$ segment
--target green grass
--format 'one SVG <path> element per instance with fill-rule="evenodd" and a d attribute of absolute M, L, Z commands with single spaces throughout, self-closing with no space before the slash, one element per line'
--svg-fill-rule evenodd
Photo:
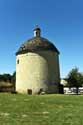
<path fill-rule="evenodd" d="M 81 95 L 38 95 L 32 96 L 17 94 L 2 94 L 1 92 L 0 97 L 0 125 L 83 125 L 83 96 Z"/>

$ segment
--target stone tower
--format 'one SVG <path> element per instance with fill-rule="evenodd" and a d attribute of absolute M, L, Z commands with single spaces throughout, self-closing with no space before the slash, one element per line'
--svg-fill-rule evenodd
<path fill-rule="evenodd" d="M 38 27 L 37 26 L 34 30 L 34 37 L 28 40 L 25 43 L 24 42 L 16 53 L 16 91 L 20 93 L 35 94 L 39 94 L 43 92 L 48 93 L 58 93 L 59 91 L 60 76 L 59 67 L 59 52 L 57 48 L 48 40 L 45 38 L 41 37 L 41 29 Z"/>

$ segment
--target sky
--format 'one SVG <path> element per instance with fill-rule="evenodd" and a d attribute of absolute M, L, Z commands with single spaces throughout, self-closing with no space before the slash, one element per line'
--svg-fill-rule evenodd
<path fill-rule="evenodd" d="M 78 67 L 80 72 L 83 72 L 83 0 L 0 0 L 0 74 L 6 73 L 10 73 L 12 74 L 16 69 L 16 57 L 15 53 L 19 48 L 22 43 L 29 39 L 33 37 L 33 30 L 37 24 L 41 29 L 41 35 L 46 38 L 50 40 L 56 46 L 60 52 L 59 58 L 60 68 L 60 72 L 61 78 L 62 78 L 66 77 L 70 70 L 75 67 Z"/>

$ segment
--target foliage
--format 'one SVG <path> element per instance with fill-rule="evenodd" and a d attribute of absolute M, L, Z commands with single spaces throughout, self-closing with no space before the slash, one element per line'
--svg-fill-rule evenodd
<path fill-rule="evenodd" d="M 11 82 L 14 83 L 15 83 L 16 79 L 16 73 L 15 71 L 12 75 L 10 74 L 0 74 L 0 82 L 4 81 L 5 82 L 10 82 L 11 84 Z"/>
<path fill-rule="evenodd" d="M 16 81 L 16 71 L 15 71 L 12 76 L 12 83 L 15 83 Z"/>
<path fill-rule="evenodd" d="M 78 71 L 78 68 L 73 68 L 69 73 L 66 79 L 64 80 L 67 80 L 69 88 L 70 87 L 76 87 L 77 89 L 77 94 L 78 92 L 78 87 L 81 87 L 83 84 L 83 74 Z"/>
<path fill-rule="evenodd" d="M 0 124 L 5 125 L 83 125 L 83 97 L 82 95 L 80 96 L 75 95 L 71 96 L 67 95 L 49 95 L 31 96 L 19 94 L 0 94 Z"/>
<path fill-rule="evenodd" d="M 0 82 L 4 81 L 5 82 L 10 82 L 11 84 L 11 75 L 9 74 L 3 74 L 1 75 L 0 76 Z"/>

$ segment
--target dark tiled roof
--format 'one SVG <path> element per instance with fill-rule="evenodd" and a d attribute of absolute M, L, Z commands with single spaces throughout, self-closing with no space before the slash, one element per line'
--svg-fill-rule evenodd
<path fill-rule="evenodd" d="M 42 50 L 47 50 L 56 51 L 59 55 L 59 52 L 57 48 L 48 40 L 46 38 L 40 37 L 33 37 L 33 38 L 28 40 L 23 44 L 21 46 L 17 52 L 16 51 L 16 55 L 23 54 L 29 52 L 34 52 Z"/>

